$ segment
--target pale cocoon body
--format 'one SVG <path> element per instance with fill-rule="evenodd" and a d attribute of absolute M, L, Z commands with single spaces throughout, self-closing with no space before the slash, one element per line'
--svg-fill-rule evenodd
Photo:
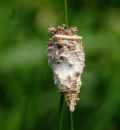
<path fill-rule="evenodd" d="M 76 28 L 72 28 L 68 29 L 63 25 L 55 28 L 51 28 L 49 29 L 51 34 L 52 34 L 48 45 L 48 55 L 49 63 L 51 67 L 53 70 L 55 82 L 59 89 L 59 91 L 63 93 L 66 101 L 70 109 L 70 111 L 74 111 L 77 100 L 79 100 L 78 95 L 79 94 L 81 85 L 82 85 L 81 80 L 81 75 L 83 71 L 85 58 L 83 49 L 82 44 L 82 40 L 81 42 L 82 37 L 78 36 L 77 36 L 76 32 L 77 32 Z"/>

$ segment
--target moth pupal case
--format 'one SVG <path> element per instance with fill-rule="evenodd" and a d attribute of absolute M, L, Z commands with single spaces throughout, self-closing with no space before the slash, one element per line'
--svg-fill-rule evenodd
<path fill-rule="evenodd" d="M 55 85 L 56 83 L 58 87 L 60 92 L 62 92 L 68 105 L 70 109 L 70 111 L 74 111 L 76 104 L 77 101 L 79 100 L 78 95 L 79 94 L 81 85 L 82 85 L 81 80 L 81 75 L 83 71 L 85 59 L 84 51 L 82 45 L 82 40 L 81 42 L 82 37 L 76 35 L 76 31 L 75 28 L 66 29 L 65 26 L 59 26 L 56 28 L 50 29 L 52 36 L 50 39 L 48 47 L 48 57 L 50 65 L 53 70 L 55 81 Z"/>

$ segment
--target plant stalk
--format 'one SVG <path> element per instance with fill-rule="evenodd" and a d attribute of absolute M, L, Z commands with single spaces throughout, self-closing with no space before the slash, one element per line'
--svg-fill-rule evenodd
<path fill-rule="evenodd" d="M 68 107 L 68 112 L 69 122 L 69 126 L 70 130 L 74 130 L 73 121 L 73 112 L 70 111 Z"/>
<path fill-rule="evenodd" d="M 68 25 L 68 14 L 67 9 L 68 11 L 67 6 L 67 0 L 64 0 L 64 4 L 65 12 L 65 23 L 67 27 Z"/>
<path fill-rule="evenodd" d="M 59 126 L 58 130 L 62 130 L 63 120 L 64 107 L 64 96 L 61 92 L 60 102 L 59 115 Z"/>

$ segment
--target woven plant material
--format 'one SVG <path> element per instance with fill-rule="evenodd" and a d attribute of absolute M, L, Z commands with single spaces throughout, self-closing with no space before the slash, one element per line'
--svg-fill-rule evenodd
<path fill-rule="evenodd" d="M 76 27 L 66 28 L 65 24 L 57 27 L 56 28 L 54 27 L 49 28 L 49 31 L 51 35 L 51 38 L 49 39 L 48 50 L 48 57 L 49 63 L 52 69 L 53 69 L 55 84 L 57 84 L 58 87 L 60 92 L 62 92 L 68 105 L 70 109 L 70 111 L 74 111 L 76 104 L 77 101 L 79 100 L 78 95 L 79 94 L 81 85 L 82 85 L 81 80 L 81 75 L 83 71 L 85 58 L 83 49 L 82 44 L 82 40 L 81 42 L 82 37 L 78 36 L 77 33 L 77 29 Z"/>

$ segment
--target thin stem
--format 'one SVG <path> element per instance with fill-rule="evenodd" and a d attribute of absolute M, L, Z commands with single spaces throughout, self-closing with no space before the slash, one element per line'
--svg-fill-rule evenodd
<path fill-rule="evenodd" d="M 64 108 L 64 97 L 62 93 L 61 92 L 61 96 L 60 99 L 61 97 L 60 102 L 59 117 L 59 126 L 58 130 L 62 130 L 63 118 L 63 114 L 64 110 L 63 112 Z"/>
<path fill-rule="evenodd" d="M 70 130 L 74 130 L 73 121 L 73 114 L 70 110 L 69 112 L 69 107 L 68 109 L 69 120 L 69 124 Z"/>
<path fill-rule="evenodd" d="M 68 16 L 67 9 L 68 11 L 67 6 L 67 0 L 64 0 L 65 12 L 65 22 L 68 27 Z"/>
<path fill-rule="evenodd" d="M 73 123 L 73 114 L 74 113 L 70 112 L 70 128 L 71 126 L 70 130 L 74 130 Z"/>

